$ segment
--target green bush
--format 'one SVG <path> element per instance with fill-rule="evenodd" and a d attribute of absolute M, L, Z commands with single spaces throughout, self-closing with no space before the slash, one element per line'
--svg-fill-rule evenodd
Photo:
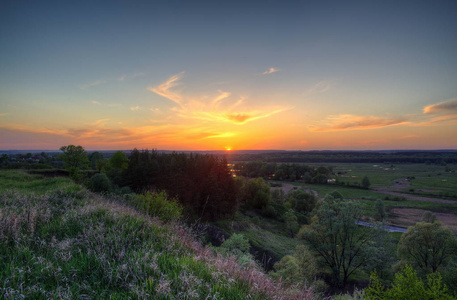
<path fill-rule="evenodd" d="M 169 198 L 166 192 L 164 191 L 158 193 L 154 192 L 153 193 L 149 192 L 143 195 L 136 195 L 134 198 L 134 205 L 140 210 L 152 216 L 158 217 L 160 219 L 167 222 L 173 220 L 179 219 L 182 215 L 183 207 L 179 204 L 177 200 L 173 198 Z"/>
<path fill-rule="evenodd" d="M 91 191 L 101 193 L 106 193 L 111 191 L 112 189 L 112 184 L 111 182 L 105 173 L 100 173 L 91 177 L 88 181 L 88 187 Z"/>
<path fill-rule="evenodd" d="M 304 192 L 306 191 L 300 190 L 294 190 L 289 193 L 288 197 L 288 201 L 290 204 L 291 208 L 292 208 L 296 211 L 303 213 L 307 213 L 312 211 L 316 205 L 318 200 L 314 195 Z"/>
<path fill-rule="evenodd" d="M 423 300 L 442 299 L 444 300 L 449 299 L 449 300 L 454 298 L 449 295 L 447 286 L 442 283 L 442 279 L 440 273 L 437 272 L 427 275 L 427 281 L 425 284 L 418 276 L 416 271 L 411 266 L 407 265 L 401 272 L 395 274 L 395 278 L 391 288 L 385 289 L 381 283 L 376 273 L 372 273 L 370 286 L 365 289 L 366 299 L 378 299 L 395 300 L 399 299 L 412 300 Z"/>
<path fill-rule="evenodd" d="M 277 217 L 277 213 L 274 207 L 270 205 L 268 205 L 263 208 L 262 209 L 262 215 L 268 218 L 275 218 Z"/>

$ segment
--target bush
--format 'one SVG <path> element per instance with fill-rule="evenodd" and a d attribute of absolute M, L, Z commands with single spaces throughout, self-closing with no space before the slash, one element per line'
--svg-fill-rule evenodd
<path fill-rule="evenodd" d="M 183 207 L 179 204 L 177 200 L 173 198 L 170 199 L 165 191 L 157 193 L 156 192 L 152 193 L 148 192 L 143 195 L 136 195 L 134 198 L 134 204 L 137 208 L 146 213 L 152 216 L 158 217 L 160 219 L 166 222 L 179 219 L 182 215 Z"/>
<path fill-rule="evenodd" d="M 288 197 L 288 201 L 293 209 L 299 212 L 303 213 L 307 213 L 312 211 L 316 205 L 317 203 L 317 199 L 314 195 L 304 192 L 306 191 L 300 190 L 294 190 L 290 192 Z"/>
<path fill-rule="evenodd" d="M 110 192 L 112 188 L 112 184 L 108 177 L 104 173 L 100 173 L 91 177 L 88 181 L 88 187 L 91 191 L 99 193 L 105 193 Z"/>
<path fill-rule="evenodd" d="M 268 218 L 275 218 L 277 217 L 277 213 L 274 207 L 270 205 L 265 206 L 267 207 L 262 208 L 262 215 Z"/>

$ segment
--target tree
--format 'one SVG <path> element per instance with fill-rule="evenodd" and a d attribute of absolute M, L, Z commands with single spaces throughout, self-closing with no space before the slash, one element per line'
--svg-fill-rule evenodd
<path fill-rule="evenodd" d="M 327 196 L 318 209 L 310 225 L 303 226 L 298 235 L 299 238 L 303 239 L 308 246 L 322 261 L 330 270 L 334 284 L 341 287 L 345 285 L 349 277 L 358 269 L 371 264 L 373 249 L 376 246 L 374 240 L 376 233 L 376 228 L 358 226 L 357 222 L 360 218 L 361 212 L 361 208 L 359 204 L 351 201 L 347 201 Z"/>
<path fill-rule="evenodd" d="M 288 197 L 288 201 L 293 209 L 299 212 L 304 213 L 308 213 L 312 211 L 316 205 L 318 200 L 317 197 L 302 190 L 293 190 L 289 193 Z"/>
<path fill-rule="evenodd" d="M 69 145 L 67 146 L 63 146 L 59 149 L 64 152 L 60 155 L 64 163 L 64 167 L 68 170 L 70 175 L 74 180 L 78 181 L 82 180 L 83 176 L 80 170 L 85 170 L 89 168 L 89 162 L 86 151 L 82 146 Z"/>
<path fill-rule="evenodd" d="M 362 187 L 367 189 L 369 188 L 371 184 L 369 179 L 366 175 L 365 178 L 364 176 L 362 180 L 361 184 L 362 182 Z"/>
<path fill-rule="evenodd" d="M 445 266 L 452 255 L 456 242 L 455 237 L 451 230 L 447 227 L 442 227 L 439 222 L 428 223 L 424 222 L 420 222 L 408 228 L 408 231 L 401 236 L 398 246 L 398 256 L 404 261 L 420 269 L 426 273 L 432 272 L 436 272 L 440 266 Z"/>
<path fill-rule="evenodd" d="M 104 161 L 104 158 L 102 153 L 96 151 L 90 154 L 89 154 L 88 158 L 90 162 L 90 165 L 93 170 L 95 170 L 102 171 L 97 167 L 102 165 L 98 162 L 100 161 Z"/>
<path fill-rule="evenodd" d="M 245 204 L 248 208 L 255 208 L 260 209 L 267 206 L 271 199 L 270 188 L 268 184 L 261 178 L 256 178 L 250 179 L 244 181 L 239 192 L 240 202 Z"/>
<path fill-rule="evenodd" d="M 129 160 L 128 159 L 124 152 L 120 151 L 116 151 L 113 155 L 108 161 L 107 169 L 108 169 L 107 173 L 111 180 L 116 184 L 120 186 L 126 185 L 123 183 L 125 183 L 123 179 L 122 174 L 128 167 Z"/>
<path fill-rule="evenodd" d="M 370 278 L 371 282 L 369 286 L 365 290 L 366 299 L 371 300 L 385 299 L 386 300 L 439 300 L 453 299 L 453 297 L 447 293 L 448 289 L 442 282 L 441 274 L 439 273 L 428 274 L 426 284 L 419 278 L 415 270 L 411 266 L 407 265 L 401 272 L 395 274 L 395 278 L 391 288 L 385 289 L 381 283 L 376 273 L 372 273 Z"/>
<path fill-rule="evenodd" d="M 110 169 L 117 169 L 122 171 L 127 169 L 128 167 L 129 160 L 128 159 L 124 152 L 120 151 L 118 151 L 113 154 L 113 155 L 109 160 L 108 164 Z"/>
<path fill-rule="evenodd" d="M 286 224 L 286 226 L 292 237 L 296 234 L 299 229 L 298 219 L 297 218 L 293 210 L 289 209 L 284 215 L 284 219 Z"/>
<path fill-rule="evenodd" d="M 429 211 L 425 211 L 422 216 L 422 222 L 432 223 L 439 220 L 437 218 L 436 215 Z"/>

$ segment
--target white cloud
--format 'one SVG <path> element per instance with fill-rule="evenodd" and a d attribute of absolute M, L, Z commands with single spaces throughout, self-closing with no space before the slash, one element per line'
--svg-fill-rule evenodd
<path fill-rule="evenodd" d="M 182 72 L 172 76 L 165 82 L 156 87 L 148 87 L 147 89 L 172 101 L 178 104 L 181 104 L 182 97 L 177 93 L 171 90 L 173 88 L 178 85 L 178 81 L 183 77 L 184 72 Z"/>
<path fill-rule="evenodd" d="M 262 75 L 266 75 L 271 74 L 275 72 L 277 72 L 280 70 L 277 68 L 272 67 L 266 70 L 266 71 L 262 73 Z"/>

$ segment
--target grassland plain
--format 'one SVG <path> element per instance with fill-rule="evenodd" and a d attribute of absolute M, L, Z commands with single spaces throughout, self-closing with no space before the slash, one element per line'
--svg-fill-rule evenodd
<path fill-rule="evenodd" d="M 225 257 L 200 244 L 184 226 L 174 222 L 166 224 L 131 207 L 126 198 L 106 198 L 94 194 L 64 178 L 59 178 L 59 183 L 16 171 L 0 171 L 0 297 L 7 299 L 27 298 L 32 299 L 74 299 L 79 298 L 96 299 L 314 299 L 311 289 L 286 288 L 280 283 L 274 281 L 255 264 L 245 267 L 240 266 L 234 257 Z M 33 193 L 35 188 L 40 193 Z M 42 182 L 46 187 L 39 186 Z"/>

